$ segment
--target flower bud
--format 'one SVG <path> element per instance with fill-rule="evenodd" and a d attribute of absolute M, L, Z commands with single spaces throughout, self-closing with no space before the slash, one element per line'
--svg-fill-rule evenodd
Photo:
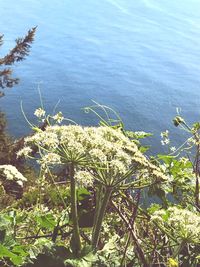
<path fill-rule="evenodd" d="M 180 116 L 176 116 L 173 120 L 174 125 L 177 127 L 182 123 L 185 123 L 184 119 Z"/>

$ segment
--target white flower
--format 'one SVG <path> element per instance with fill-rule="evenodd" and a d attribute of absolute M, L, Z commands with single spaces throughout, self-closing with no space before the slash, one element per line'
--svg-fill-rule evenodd
<path fill-rule="evenodd" d="M 25 147 L 19 151 L 17 153 L 17 157 L 22 157 L 20 156 L 28 157 L 30 153 L 31 154 L 32 153 L 32 149 L 28 146 Z"/>
<path fill-rule="evenodd" d="M 167 180 L 167 177 L 158 169 L 156 169 L 152 171 L 152 175 L 156 177 L 156 178 L 160 178 L 160 180 L 165 180 L 163 181 Z"/>
<path fill-rule="evenodd" d="M 46 111 L 41 108 L 39 108 L 35 110 L 34 115 L 39 118 L 44 117 L 46 112 L 44 112 Z"/>
<path fill-rule="evenodd" d="M 17 180 L 19 181 L 16 181 L 18 185 L 21 185 L 19 186 L 23 187 L 23 182 L 21 180 Z"/>
<path fill-rule="evenodd" d="M 136 144 L 123 134 L 121 130 L 103 126 L 99 127 L 84 127 L 76 125 L 66 125 L 60 126 L 57 125 L 53 126 L 49 126 L 43 131 L 38 131 L 32 136 L 25 139 L 25 145 L 37 145 L 41 155 L 40 163 L 43 166 L 52 164 L 56 165 L 61 163 L 65 164 L 72 163 L 79 167 L 90 166 L 91 171 L 100 168 L 100 172 L 96 171 L 97 179 L 102 179 L 104 183 L 107 177 L 109 182 L 113 182 L 120 178 L 120 175 L 123 175 L 129 171 L 134 164 L 134 169 L 135 175 L 143 169 L 142 173 L 149 177 L 157 178 L 162 177 L 162 171 L 149 162 L 145 156 L 140 152 Z M 157 170 L 157 172 L 151 176 L 149 175 L 153 170 Z M 54 160 L 57 154 L 59 159 Z M 106 172 L 105 176 L 101 172 Z"/>
<path fill-rule="evenodd" d="M 111 169 L 116 176 L 119 175 L 123 175 L 128 171 L 127 167 L 123 164 L 123 162 L 117 159 L 112 160 L 109 164 Z"/>
<path fill-rule="evenodd" d="M 77 183 L 80 187 L 88 187 L 92 186 L 94 181 L 94 177 L 87 171 L 77 171 L 75 175 L 75 179 Z"/>
<path fill-rule="evenodd" d="M 118 150 L 120 151 L 117 151 L 116 156 L 116 158 L 123 162 L 124 163 L 128 165 L 132 164 L 131 163 L 131 159 L 129 155 L 123 151 L 122 150 Z"/>
<path fill-rule="evenodd" d="M 166 131 L 162 132 L 161 131 L 161 135 L 160 133 L 161 138 L 168 138 L 169 132 L 167 129 Z"/>
<path fill-rule="evenodd" d="M 167 137 L 164 142 L 166 143 L 164 144 L 169 144 L 170 142 L 170 141 Z"/>
<path fill-rule="evenodd" d="M 171 149 L 170 150 L 173 152 L 177 151 L 176 150 L 176 147 L 174 146 L 169 148 Z"/>
<path fill-rule="evenodd" d="M 184 165 L 189 162 L 188 158 L 182 157 L 180 158 L 180 162 L 184 164 Z"/>
<path fill-rule="evenodd" d="M 187 145 L 191 146 L 195 144 L 196 142 L 196 140 L 192 137 L 190 137 L 187 141 Z"/>
<path fill-rule="evenodd" d="M 49 165 L 53 165 L 57 164 L 55 165 L 61 164 L 61 160 L 60 156 L 55 153 L 51 153 L 51 152 L 43 156 L 39 162 L 42 166 L 44 168 Z"/>
<path fill-rule="evenodd" d="M 155 211 L 151 217 L 151 220 L 156 221 L 161 223 L 165 226 L 169 232 L 170 230 L 175 238 L 183 240 L 190 243 L 199 243 L 200 241 L 200 216 L 198 213 L 192 212 L 188 210 L 180 208 L 178 208 L 174 206 L 175 207 L 171 207 L 167 209 L 169 210 L 163 210 Z"/>
<path fill-rule="evenodd" d="M 152 222 L 153 221 L 156 221 L 162 224 L 164 224 L 163 216 L 167 215 L 166 214 L 166 211 L 161 209 L 162 210 L 159 210 L 155 211 L 151 217 Z"/>
<path fill-rule="evenodd" d="M 170 139 L 168 138 L 166 138 L 162 140 L 161 139 L 161 143 L 163 146 L 170 143 Z"/>
<path fill-rule="evenodd" d="M 57 114 L 52 117 L 56 122 L 61 123 L 62 122 L 64 118 L 62 112 L 58 112 Z"/>
<path fill-rule="evenodd" d="M 161 139 L 161 143 L 164 147 L 165 143 L 163 140 L 162 141 Z"/>
<path fill-rule="evenodd" d="M 106 162 L 107 159 L 106 156 L 101 149 L 95 148 L 93 150 L 92 148 L 89 152 L 90 155 L 93 161 L 102 162 Z"/>
<path fill-rule="evenodd" d="M 15 181 L 21 186 L 23 186 L 23 182 L 28 180 L 17 170 L 15 166 L 9 165 L 0 165 L 0 172 L 4 175 L 5 179 L 13 181 Z"/>

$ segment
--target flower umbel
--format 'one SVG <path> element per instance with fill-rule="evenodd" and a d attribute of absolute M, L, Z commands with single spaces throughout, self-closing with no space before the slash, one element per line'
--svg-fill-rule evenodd
<path fill-rule="evenodd" d="M 156 221 L 159 223 L 163 224 L 163 225 L 167 230 L 171 232 L 171 233 L 176 239 L 182 241 L 180 240 L 190 243 L 199 243 L 200 241 L 200 217 L 198 213 L 192 212 L 186 209 L 182 209 L 174 206 L 175 207 L 171 207 L 167 209 L 169 210 L 159 210 L 154 212 L 151 218 L 151 220 Z"/>
<path fill-rule="evenodd" d="M 27 179 L 19 172 L 15 166 L 9 165 L 0 165 L 0 173 L 4 178 L 5 179 L 7 180 L 14 181 L 22 187 L 23 186 L 23 182 L 27 181 Z"/>
<path fill-rule="evenodd" d="M 93 186 L 94 178 L 90 172 L 86 171 L 77 171 L 75 175 L 75 179 L 77 183 L 80 187 L 88 187 Z"/>
<path fill-rule="evenodd" d="M 40 118 L 44 117 L 46 112 L 44 112 L 46 111 L 41 108 L 39 108 L 35 110 L 34 115 L 39 118 Z"/>
<path fill-rule="evenodd" d="M 62 112 L 58 112 L 57 114 L 52 117 L 57 123 L 61 123 L 62 122 L 64 118 Z"/>
<path fill-rule="evenodd" d="M 40 162 L 43 166 L 45 165 L 68 164 L 72 163 L 78 167 L 85 168 L 84 171 L 95 170 L 95 178 L 106 184 L 113 185 L 118 183 L 118 181 L 123 181 L 122 177 L 126 177 L 128 172 L 130 177 L 133 173 L 136 177 L 142 168 L 143 177 L 151 178 L 163 179 L 163 175 L 160 169 L 149 162 L 145 156 L 140 152 L 136 144 L 123 134 L 121 130 L 105 126 L 97 127 L 84 127 L 76 125 L 68 125 L 60 126 L 57 125 L 53 126 L 49 126 L 43 131 L 38 131 L 32 136 L 25 139 L 25 143 L 28 147 L 35 144 L 40 152 L 41 159 Z M 24 148 L 25 154 L 30 149 Z M 22 155 L 23 151 L 18 153 Z M 130 170 L 134 170 L 131 173 Z"/>
<path fill-rule="evenodd" d="M 167 130 L 163 132 L 162 131 L 160 135 L 162 140 L 161 139 L 161 143 L 163 146 L 169 144 L 170 142 L 169 135 L 169 131 Z"/>

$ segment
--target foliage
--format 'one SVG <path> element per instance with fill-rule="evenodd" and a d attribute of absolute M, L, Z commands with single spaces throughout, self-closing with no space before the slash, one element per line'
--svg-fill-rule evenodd
<path fill-rule="evenodd" d="M 17 141 L 10 137 L 6 131 L 6 119 L 4 113 L 0 112 L 0 170 L 0 210 L 10 205 L 17 199 L 21 198 L 24 190 L 27 185 L 35 184 L 35 179 L 36 173 L 34 169 L 22 159 L 17 158 L 16 151 L 21 144 L 21 140 Z M 27 178 L 27 182 L 20 185 L 20 181 L 22 177 L 20 173 Z M 9 175 L 10 171 L 15 173 L 11 176 Z"/>
<path fill-rule="evenodd" d="M 9 134 L 6 134 L 6 121 L 5 114 L 2 112 L 0 112 L 0 160 L 1 164 L 7 164 L 11 163 L 12 159 L 11 159 L 13 156 L 13 152 L 11 148 L 12 138 L 7 135 Z"/>
<path fill-rule="evenodd" d="M 36 110 L 35 114 L 45 127 L 32 126 L 34 134 L 24 139 L 24 148 L 17 153 L 19 158 L 24 156 L 37 162 L 40 167 L 40 172 L 36 179 L 26 187 L 22 197 L 2 210 L 0 214 L 0 266 L 61 266 L 90 267 L 100 266 L 104 267 L 117 266 L 121 267 L 142 266 L 147 267 L 152 266 L 186 266 L 197 267 L 200 263 L 200 240 L 199 236 L 200 226 L 199 191 L 199 124 L 195 123 L 190 128 L 179 114 L 174 120 L 175 125 L 184 128 L 190 135 L 187 141 L 178 148 L 171 147 L 171 139 L 168 131 L 161 133 L 162 145 L 168 146 L 168 153 L 148 158 L 145 154 L 146 148 L 142 146 L 142 139 L 148 137 L 149 133 L 127 131 L 119 116 L 115 113 L 112 119 L 111 109 L 96 103 L 94 106 L 86 108 L 86 112 L 92 112 L 99 117 L 99 127 L 83 127 L 63 117 L 61 112 L 54 115 L 47 115 L 42 107 Z M 149 203 L 147 207 L 142 204 L 145 202 Z M 3 195 L 4 188 L 0 187 Z M 104 111 L 99 113 L 96 109 Z"/>

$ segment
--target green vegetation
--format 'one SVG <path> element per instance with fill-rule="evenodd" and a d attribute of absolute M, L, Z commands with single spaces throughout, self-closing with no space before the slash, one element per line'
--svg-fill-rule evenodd
<path fill-rule="evenodd" d="M 0 188 L 1 192 L 0 201 L 0 266 L 41 266 L 57 267 L 66 266 L 85 267 L 100 266 L 104 267 L 115 266 L 123 267 L 140 266 L 148 267 L 152 266 L 192 266 L 196 267 L 200 265 L 200 203 L 199 182 L 200 168 L 199 163 L 200 123 L 195 123 L 190 127 L 179 114 L 174 120 L 174 125 L 188 132 L 188 138 L 185 143 L 178 148 L 172 147 L 168 131 L 161 133 L 162 145 L 168 146 L 169 153 L 150 157 L 145 156 L 147 147 L 142 146 L 142 138 L 148 138 L 149 133 L 127 131 L 119 116 L 107 107 L 98 104 L 85 109 L 86 113 L 92 112 L 98 116 L 100 124 L 96 127 L 83 127 L 70 120 L 63 118 L 61 111 L 55 115 L 47 115 L 42 107 L 36 110 L 35 114 L 38 118 L 40 126 L 32 125 L 33 134 L 15 143 L 7 137 L 2 126 L 0 142 L 3 144 L 0 155 L 4 160 L 0 168 Z M 40 170 L 38 174 L 27 165 L 30 160 L 37 163 Z M 2 149 L 12 143 L 15 150 Z M 143 203 L 150 203 L 147 207 Z"/>

